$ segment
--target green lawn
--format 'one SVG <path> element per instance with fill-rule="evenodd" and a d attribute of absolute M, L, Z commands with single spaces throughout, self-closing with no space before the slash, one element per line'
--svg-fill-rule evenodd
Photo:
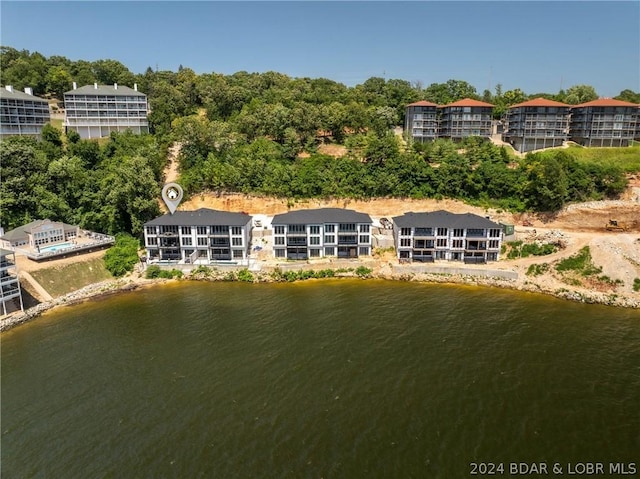
<path fill-rule="evenodd" d="M 106 269 L 102 258 L 95 259 L 61 266 L 55 266 L 31 272 L 33 277 L 51 296 L 55 298 L 76 290 L 93 283 L 99 282 L 114 278 Z"/>
<path fill-rule="evenodd" d="M 587 148 L 576 146 L 572 146 L 565 150 L 580 161 L 589 162 L 595 162 L 615 165 L 627 172 L 636 172 L 640 171 L 640 144 L 636 143 L 634 146 L 628 147 L 596 148 Z"/>

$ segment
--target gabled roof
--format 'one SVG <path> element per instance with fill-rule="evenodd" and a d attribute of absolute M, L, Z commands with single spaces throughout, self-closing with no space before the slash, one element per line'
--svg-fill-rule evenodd
<path fill-rule="evenodd" d="M 435 107 L 439 106 L 435 103 L 433 103 L 426 101 L 422 100 L 422 101 L 415 102 L 407 105 L 407 107 L 418 106 L 422 106 Z"/>
<path fill-rule="evenodd" d="M 510 106 L 509 109 L 513 108 L 524 107 L 570 107 L 570 105 L 560 102 L 539 97 L 539 98 L 534 99 Z"/>
<path fill-rule="evenodd" d="M 285 224 L 313 224 L 336 223 L 372 223 L 371 217 L 367 214 L 357 212 L 352 210 L 337 208 L 321 208 L 319 209 L 312 209 L 292 211 L 287 213 L 275 215 L 272 220 L 272 224 L 284 225 Z"/>
<path fill-rule="evenodd" d="M 499 224 L 491 221 L 481 216 L 472 213 L 456 214 L 441 210 L 431 212 L 409 212 L 397 217 L 392 218 L 394 223 L 399 227 L 403 227 L 407 228 L 414 227 L 429 227 L 458 228 L 462 229 L 471 228 L 501 228 Z"/>
<path fill-rule="evenodd" d="M 86 85 L 79 88 L 65 92 L 65 95 L 72 95 L 76 94 L 81 95 L 96 95 L 119 96 L 137 96 L 146 97 L 145 94 L 123 85 L 118 85 L 117 89 L 112 85 L 97 85 L 97 89 L 94 85 Z"/>
<path fill-rule="evenodd" d="M 222 211 L 205 208 L 201 208 L 194 211 L 177 211 L 172 214 L 166 214 L 156 218 L 146 223 L 145 226 L 206 226 L 211 225 L 216 226 L 243 226 L 251 221 L 251 217 L 247 214 Z"/>
<path fill-rule="evenodd" d="M 488 107 L 492 108 L 495 106 L 492 104 L 468 98 L 466 98 L 443 106 L 440 108 L 461 106 L 464 107 Z"/>
<path fill-rule="evenodd" d="M 32 95 L 23 92 L 18 90 L 9 91 L 4 87 L 0 87 L 0 98 L 6 98 L 13 99 L 26 100 L 45 103 L 48 105 L 48 101 L 42 98 Z"/>
<path fill-rule="evenodd" d="M 605 107 L 640 107 L 640 105 L 633 103 L 614 99 L 610 98 L 599 98 L 599 99 L 584 103 L 572 106 L 572 108 L 576 108 L 596 106 Z"/>
<path fill-rule="evenodd" d="M 48 219 L 43 220 L 36 220 L 29 223 L 16 228 L 5 233 L 1 238 L 2 239 L 7 241 L 14 242 L 20 240 L 27 240 L 27 233 L 31 232 L 32 229 L 49 224 L 62 224 L 65 232 L 67 231 L 74 230 L 78 228 L 78 226 L 71 225 L 60 222 L 52 221 Z"/>

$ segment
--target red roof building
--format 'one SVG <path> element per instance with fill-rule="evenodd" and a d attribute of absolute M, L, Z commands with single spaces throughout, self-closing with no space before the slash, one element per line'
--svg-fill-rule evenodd
<path fill-rule="evenodd" d="M 632 140 L 640 137 L 640 105 L 628 102 L 607 98 L 603 98 L 577 105 L 571 107 L 570 136 L 572 140 L 584 146 L 604 147 L 623 146 L 628 146 Z"/>
<path fill-rule="evenodd" d="M 420 142 L 432 141 L 436 139 L 438 135 L 438 105 L 427 101 L 419 101 L 414 103 L 407 105 L 405 115 L 405 133 L 415 141 Z"/>
<path fill-rule="evenodd" d="M 458 140 L 472 136 L 476 136 L 489 137 L 491 134 L 493 105 L 488 103 L 467 98 L 439 107 L 441 114 L 439 136 Z"/>
<path fill-rule="evenodd" d="M 543 98 L 538 98 L 510 106 L 505 117 L 505 130 L 503 134 L 504 141 L 509 142 L 519 153 L 552 147 L 561 146 L 567 140 L 569 132 L 569 119 L 570 105 L 563 103 Z"/>

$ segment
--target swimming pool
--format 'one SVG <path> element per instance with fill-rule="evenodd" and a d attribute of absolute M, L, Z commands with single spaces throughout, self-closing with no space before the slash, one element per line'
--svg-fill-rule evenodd
<path fill-rule="evenodd" d="M 62 243 L 49 246 L 40 247 L 39 252 L 42 253 L 55 252 L 60 250 L 67 249 L 72 246 L 72 243 Z"/>

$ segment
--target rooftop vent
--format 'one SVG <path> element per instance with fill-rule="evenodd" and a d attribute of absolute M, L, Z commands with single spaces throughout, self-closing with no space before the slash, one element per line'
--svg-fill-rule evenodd
<path fill-rule="evenodd" d="M 94 83 L 94 89 L 98 89 L 98 84 L 96 83 L 98 82 Z"/>
<path fill-rule="evenodd" d="M 117 90 L 118 88 L 118 84 L 116 83 L 114 83 L 114 90 Z"/>
<path fill-rule="evenodd" d="M 32 96 L 33 94 L 33 89 L 30 87 L 25 87 L 24 90 L 25 93 Z"/>
<path fill-rule="evenodd" d="M 13 86 L 11 85 L 6 85 L 5 88 L 7 91 L 12 92 L 13 92 Z"/>
<path fill-rule="evenodd" d="M 76 90 L 77 88 L 77 83 L 75 82 L 73 82 L 73 90 Z"/>
<path fill-rule="evenodd" d="M 138 87 L 137 83 L 134 83 L 134 90 L 137 91 L 138 91 Z"/>

